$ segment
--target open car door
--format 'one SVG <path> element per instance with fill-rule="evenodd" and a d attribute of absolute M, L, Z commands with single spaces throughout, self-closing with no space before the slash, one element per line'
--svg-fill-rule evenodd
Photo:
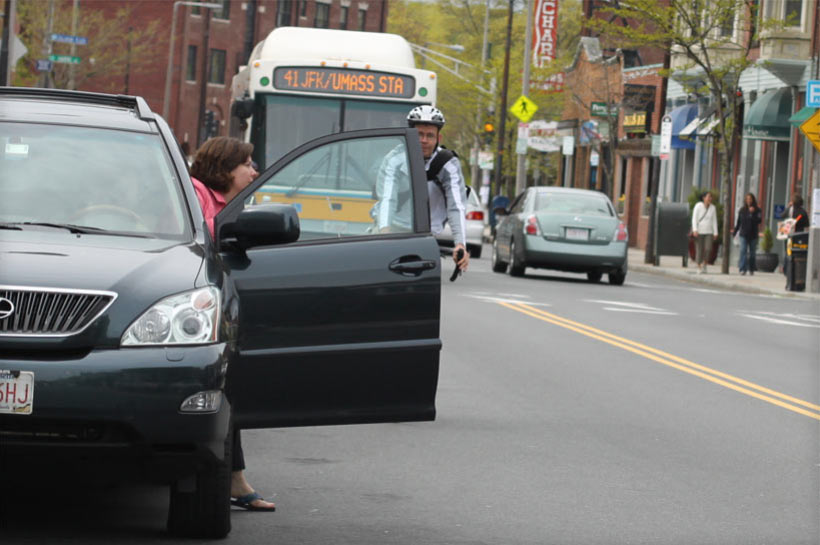
<path fill-rule="evenodd" d="M 430 233 L 426 181 L 421 150 L 415 129 L 372 129 L 331 135 L 306 143 L 279 160 L 225 207 L 216 220 L 217 245 L 239 300 L 238 354 L 228 372 L 228 393 L 238 428 L 248 428 L 434 420 L 439 365 L 440 261 L 438 245 Z M 246 208 L 266 203 L 288 203 L 297 210 L 301 231 L 298 240 L 286 244 L 257 247 L 244 251 L 229 247 L 227 226 Z"/>

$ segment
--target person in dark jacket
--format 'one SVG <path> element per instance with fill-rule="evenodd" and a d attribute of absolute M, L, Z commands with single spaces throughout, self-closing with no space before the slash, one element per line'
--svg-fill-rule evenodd
<path fill-rule="evenodd" d="M 755 257 L 759 234 L 759 228 L 762 218 L 762 214 L 755 197 L 753 193 L 747 193 L 744 199 L 744 204 L 738 212 L 737 219 L 732 235 L 739 235 L 740 251 L 738 266 L 741 275 L 748 274 L 753 275 L 756 268 Z"/>
<path fill-rule="evenodd" d="M 789 205 L 788 213 L 788 217 L 795 219 L 795 223 L 792 232 L 795 233 L 801 232 L 807 230 L 809 226 L 809 217 L 807 212 L 803 206 L 804 202 L 802 196 L 798 195 L 794 195 L 792 201 Z"/>

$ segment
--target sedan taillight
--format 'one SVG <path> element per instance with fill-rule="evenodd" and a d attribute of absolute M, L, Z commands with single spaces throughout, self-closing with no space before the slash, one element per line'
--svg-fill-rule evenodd
<path fill-rule="evenodd" d="M 536 216 L 532 215 L 527 218 L 525 226 L 525 233 L 528 235 L 540 235 L 541 233 L 540 228 L 538 224 Z"/>
<path fill-rule="evenodd" d="M 471 211 L 466 214 L 466 219 L 469 220 L 476 220 L 483 221 L 484 217 L 484 215 L 483 211 Z"/>
<path fill-rule="evenodd" d="M 628 240 L 628 235 L 626 227 L 624 223 L 620 222 L 614 234 L 613 241 L 618 241 L 623 242 Z"/>

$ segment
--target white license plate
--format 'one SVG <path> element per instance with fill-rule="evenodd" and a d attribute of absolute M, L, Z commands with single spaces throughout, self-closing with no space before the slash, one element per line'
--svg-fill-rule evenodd
<path fill-rule="evenodd" d="M 13 414 L 31 414 L 33 409 L 33 399 L 34 373 L 25 371 L 14 372 L 6 370 L 0 370 L 0 413 Z"/>
<path fill-rule="evenodd" d="M 589 238 L 589 229 L 570 228 L 566 228 L 565 237 L 569 240 L 578 240 L 587 241 Z"/>

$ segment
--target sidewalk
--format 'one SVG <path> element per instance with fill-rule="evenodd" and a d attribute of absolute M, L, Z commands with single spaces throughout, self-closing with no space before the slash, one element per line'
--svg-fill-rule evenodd
<path fill-rule="evenodd" d="M 721 274 L 721 256 L 717 259 L 714 265 L 708 266 L 706 274 L 697 274 L 697 266 L 690 260 L 688 267 L 683 268 L 681 256 L 661 256 L 659 267 L 644 263 L 645 251 L 637 248 L 628 248 L 629 271 L 657 274 L 707 286 L 750 293 L 773 295 L 814 300 L 820 302 L 820 293 L 794 292 L 785 290 L 786 278 L 781 272 L 767 273 L 757 271 L 753 276 L 745 275 L 741 276 L 735 262 L 730 267 L 729 274 Z"/>

